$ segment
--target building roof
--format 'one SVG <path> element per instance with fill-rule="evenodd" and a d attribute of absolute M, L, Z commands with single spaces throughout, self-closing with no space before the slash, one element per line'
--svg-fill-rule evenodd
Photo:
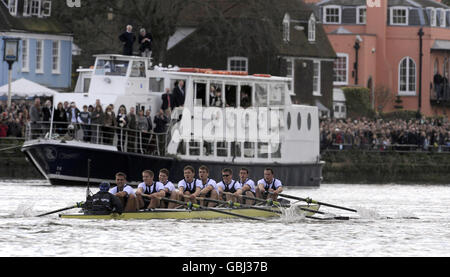
<path fill-rule="evenodd" d="M 34 16 L 27 17 L 19 16 L 12 16 L 4 5 L 0 3 L 0 31 L 10 31 L 19 32 L 40 33 L 51 34 L 68 35 L 72 33 L 67 27 L 60 23 L 54 18 L 50 17 L 41 17 L 41 18 Z"/>
<path fill-rule="evenodd" d="M 11 83 L 11 92 L 12 96 L 26 97 L 41 96 L 49 96 L 47 97 L 53 96 L 58 92 L 41 85 L 23 78 L 20 79 L 15 81 Z M 8 83 L 0 88 L 0 95 L 8 95 Z"/>

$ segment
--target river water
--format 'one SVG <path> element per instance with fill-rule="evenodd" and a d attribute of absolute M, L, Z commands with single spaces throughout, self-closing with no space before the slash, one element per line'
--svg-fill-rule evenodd
<path fill-rule="evenodd" d="M 0 256 L 7 257 L 74 257 L 115 257 L 119 256 L 140 257 L 346 257 L 450 256 L 450 186 L 422 185 L 359 185 L 325 184 L 318 188 L 286 188 L 285 193 L 341 206 L 353 208 L 360 212 L 355 213 L 324 207 L 320 210 L 338 215 L 351 216 L 349 221 L 319 221 L 296 216 L 288 216 L 263 222 L 240 220 L 187 220 L 105 221 L 60 219 L 57 214 L 36 218 L 38 214 L 66 207 L 83 200 L 86 189 L 81 187 L 55 187 L 44 181 L 1 180 L 0 185 L 0 240 Z"/>

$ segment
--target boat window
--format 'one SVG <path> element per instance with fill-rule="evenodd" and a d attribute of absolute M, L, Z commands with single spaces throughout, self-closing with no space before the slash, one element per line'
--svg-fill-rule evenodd
<path fill-rule="evenodd" d="M 241 157 L 241 143 L 237 142 L 231 142 L 231 156 L 234 157 Z"/>
<path fill-rule="evenodd" d="M 270 87 L 270 93 L 269 106 L 282 105 L 284 105 L 285 101 L 285 97 L 286 89 L 285 91 L 286 86 L 283 84 L 271 84 Z"/>
<path fill-rule="evenodd" d="M 269 149 L 268 148 L 268 143 L 258 143 L 258 158 L 268 158 Z"/>
<path fill-rule="evenodd" d="M 279 143 L 272 143 L 271 146 L 271 158 L 281 158 L 281 144 Z"/>
<path fill-rule="evenodd" d="M 235 85 L 226 85 L 225 88 L 225 93 L 226 107 L 236 107 L 237 105 L 237 86 Z"/>
<path fill-rule="evenodd" d="M 222 91 L 222 84 L 220 83 L 213 83 L 213 81 L 210 85 L 210 106 L 215 107 L 224 107 L 224 99 Z"/>
<path fill-rule="evenodd" d="M 243 108 L 247 108 L 252 106 L 252 86 L 248 85 L 243 85 L 241 86 L 240 95 L 240 106 Z"/>
<path fill-rule="evenodd" d="M 112 60 L 104 59 L 98 59 L 95 71 L 95 75 L 108 76 L 126 76 L 127 70 L 128 69 L 129 61 Z"/>
<path fill-rule="evenodd" d="M 255 101 L 256 101 L 255 105 L 259 107 L 266 107 L 267 105 L 267 97 L 268 99 L 267 90 L 267 85 L 265 84 L 256 84 L 255 87 L 255 94 L 256 92 Z"/>
<path fill-rule="evenodd" d="M 217 156 L 220 157 L 227 157 L 228 155 L 228 143 L 226 142 L 217 142 Z"/>
<path fill-rule="evenodd" d="M 206 84 L 202 83 L 194 83 L 195 91 L 195 95 L 194 106 L 201 106 L 205 107 L 207 102 L 206 95 Z"/>
<path fill-rule="evenodd" d="M 145 62 L 141 61 L 133 61 L 130 76 L 131 77 L 145 78 L 146 77 L 145 66 Z"/>
<path fill-rule="evenodd" d="M 150 78 L 149 85 L 150 91 L 153 92 L 163 92 L 165 91 L 164 86 L 164 78 Z"/>
<path fill-rule="evenodd" d="M 244 142 L 244 157 L 247 158 L 254 158 L 255 156 L 255 154 L 254 143 L 250 142 Z"/>
<path fill-rule="evenodd" d="M 90 84 L 91 82 L 91 78 L 83 78 L 83 91 L 84 93 L 88 93 L 89 91 Z"/>
<path fill-rule="evenodd" d="M 189 154 L 193 156 L 199 156 L 200 154 L 200 142 L 192 141 L 189 144 Z"/>

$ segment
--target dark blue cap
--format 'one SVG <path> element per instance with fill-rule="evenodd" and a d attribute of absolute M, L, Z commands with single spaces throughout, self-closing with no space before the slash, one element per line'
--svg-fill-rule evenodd
<path fill-rule="evenodd" d="M 105 192 L 109 191 L 110 187 L 110 184 L 107 182 L 102 182 L 100 185 L 100 191 L 104 191 Z"/>

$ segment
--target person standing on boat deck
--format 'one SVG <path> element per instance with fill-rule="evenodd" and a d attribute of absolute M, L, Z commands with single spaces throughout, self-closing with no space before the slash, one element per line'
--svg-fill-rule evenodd
<path fill-rule="evenodd" d="M 216 182 L 213 180 L 209 178 L 209 170 L 207 166 L 202 165 L 199 168 L 198 174 L 200 179 L 202 183 L 203 188 L 200 192 L 199 196 L 213 199 L 218 200 L 219 198 L 219 190 Z M 208 206 L 212 207 L 216 206 L 216 203 L 212 202 L 208 202 L 200 201 L 201 205 L 204 206 Z"/>
<path fill-rule="evenodd" d="M 127 128 L 128 123 L 127 119 L 127 115 L 126 108 L 124 105 L 120 105 L 116 120 L 117 124 L 120 129 L 116 129 L 118 138 L 117 147 L 119 151 L 125 151 L 124 147 L 125 147 L 124 143 L 125 141 L 126 133 L 127 132 L 122 129 Z"/>
<path fill-rule="evenodd" d="M 175 107 L 184 107 L 185 99 L 186 95 L 185 91 L 184 82 L 183 80 L 180 80 L 175 83 L 175 87 L 173 90 L 174 103 Z"/>
<path fill-rule="evenodd" d="M 140 45 L 140 47 L 139 49 L 142 57 L 146 57 L 150 58 L 152 54 L 152 43 L 153 39 L 151 33 L 148 33 L 145 28 L 141 28 L 140 31 L 140 33 L 138 37 L 138 41 Z"/>
<path fill-rule="evenodd" d="M 247 168 L 241 168 L 239 174 L 239 178 L 240 176 L 239 182 L 242 188 L 242 195 L 249 197 L 255 198 L 256 196 L 256 186 L 254 181 L 249 178 L 249 172 Z M 245 199 L 240 203 L 244 203 L 248 205 L 252 205 L 254 204 L 254 200 L 250 199 Z"/>
<path fill-rule="evenodd" d="M 222 170 L 222 181 L 218 184 L 218 188 L 220 193 L 219 198 L 226 199 L 224 200 L 229 201 L 238 202 L 239 198 L 242 194 L 242 188 L 240 183 L 234 180 L 233 179 L 233 173 L 232 169 L 228 168 L 226 168 Z"/>
<path fill-rule="evenodd" d="M 154 181 L 154 172 L 150 170 L 146 170 L 142 172 L 143 183 L 139 184 L 136 193 L 136 197 L 138 204 L 138 209 L 142 209 L 144 208 L 151 209 L 160 208 L 160 198 L 165 196 L 164 186 L 162 183 Z"/>
<path fill-rule="evenodd" d="M 65 110 L 64 109 L 62 102 L 59 102 L 57 106 L 57 108 L 54 112 L 54 120 L 56 128 L 56 134 L 57 132 L 60 136 L 61 135 L 65 133 L 65 129 L 67 128 L 67 123 L 66 125 L 67 119 L 67 115 Z"/>
<path fill-rule="evenodd" d="M 43 115 L 42 121 L 44 122 L 42 126 L 45 134 L 49 131 L 51 123 L 50 122 L 52 119 L 52 102 L 49 100 L 48 99 L 45 103 L 43 108 L 42 109 L 42 117 Z"/>
<path fill-rule="evenodd" d="M 283 189 L 283 186 L 280 180 L 274 178 L 274 174 L 273 169 L 267 167 L 264 171 L 264 178 L 258 181 L 258 183 L 256 191 L 256 198 L 265 199 L 269 198 L 269 192 L 270 192 L 274 193 L 270 195 L 270 198 L 272 198 L 272 200 L 276 201 L 278 197 L 278 194 L 282 193 Z"/>
<path fill-rule="evenodd" d="M 123 210 L 122 204 L 119 198 L 109 192 L 110 188 L 110 184 L 106 182 L 102 182 L 100 185 L 100 191 L 92 196 L 92 204 L 90 209 L 84 211 L 84 214 L 93 215 L 106 215 L 114 213 L 122 214 Z"/>
<path fill-rule="evenodd" d="M 104 124 L 104 113 L 102 107 L 100 103 L 97 103 L 95 108 L 91 116 L 91 129 L 92 137 L 91 142 L 96 143 L 101 143 L 100 130 L 101 126 L 105 125 Z"/>
<path fill-rule="evenodd" d="M 133 188 L 129 185 L 125 183 L 127 183 L 126 177 L 126 173 L 118 172 L 115 177 L 116 177 L 116 182 L 117 186 L 108 191 L 118 197 L 125 208 L 124 211 L 127 212 L 133 212 L 137 211 L 137 204 L 135 192 Z"/>
<path fill-rule="evenodd" d="M 198 179 L 194 178 L 195 174 L 195 171 L 193 167 L 188 165 L 184 167 L 183 171 L 184 175 L 184 179 L 180 181 L 179 181 L 178 185 L 179 193 L 179 199 L 182 201 L 188 200 L 192 202 L 192 203 L 196 203 L 196 197 L 198 197 L 203 187 L 202 185 L 202 181 Z"/>
<path fill-rule="evenodd" d="M 80 112 L 79 119 L 80 117 L 80 123 L 82 123 L 83 134 L 83 140 L 86 142 L 90 140 L 91 115 L 90 114 L 88 111 L 88 106 L 86 105 L 83 106 L 83 110 L 84 111 Z"/>
<path fill-rule="evenodd" d="M 119 36 L 119 40 L 123 43 L 123 55 L 133 56 L 133 45 L 136 40 L 136 36 L 132 33 L 133 28 L 131 25 L 127 25 L 126 30 L 127 31 L 123 33 Z"/>
<path fill-rule="evenodd" d="M 108 145 L 112 144 L 114 135 L 114 127 L 116 127 L 116 119 L 115 114 L 111 105 L 108 105 L 105 111 L 102 129 L 104 139 L 103 142 Z"/>
<path fill-rule="evenodd" d="M 30 116 L 31 128 L 32 138 L 35 138 L 40 136 L 41 132 L 41 128 L 42 114 L 42 110 L 39 97 L 38 97 L 34 99 L 34 104 L 30 109 Z"/>
<path fill-rule="evenodd" d="M 164 93 L 161 97 L 162 101 L 161 109 L 162 109 L 166 115 L 166 116 L 170 118 L 172 110 L 173 110 L 174 106 L 173 107 L 174 101 L 173 95 L 170 93 L 170 89 L 168 88 L 165 89 L 165 95 Z"/>
<path fill-rule="evenodd" d="M 137 135 L 136 131 L 130 131 L 132 130 L 136 130 L 137 128 L 137 122 L 135 110 L 135 107 L 131 107 L 129 112 L 126 117 L 128 123 L 127 128 L 130 129 L 127 133 L 128 139 L 128 146 L 127 150 L 129 151 L 136 152 L 136 146 L 135 146 Z"/>
<path fill-rule="evenodd" d="M 178 200 L 178 193 L 174 185 L 170 180 L 169 182 L 169 170 L 168 170 L 164 168 L 159 171 L 159 183 L 160 183 L 164 186 L 164 190 L 165 194 L 164 197 L 167 198 L 174 200 Z M 177 204 L 173 203 L 167 203 L 164 201 L 162 201 L 160 206 L 161 208 L 166 207 L 170 209 L 175 208 Z"/>

